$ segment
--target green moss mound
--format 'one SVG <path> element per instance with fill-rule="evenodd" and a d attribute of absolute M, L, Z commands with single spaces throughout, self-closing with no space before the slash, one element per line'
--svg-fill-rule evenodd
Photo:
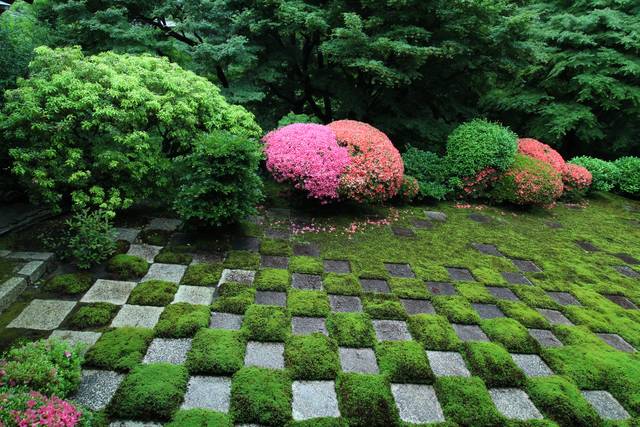
<path fill-rule="evenodd" d="M 349 347 L 372 347 L 376 342 L 376 337 L 370 317 L 366 314 L 360 313 L 332 313 L 328 318 L 326 324 L 330 337 L 337 341 L 338 345 Z"/>
<path fill-rule="evenodd" d="M 190 265 L 187 269 L 181 281 L 180 285 L 197 286 L 210 286 L 212 287 L 217 285 L 220 279 L 222 271 L 222 265 L 215 263 L 203 263 L 201 264 Z"/>
<path fill-rule="evenodd" d="M 464 345 L 464 355 L 474 375 L 481 377 L 489 387 L 516 387 L 522 385 L 525 379 L 523 371 L 515 364 L 510 355 L 504 348 L 497 344 L 485 342 L 471 342 Z"/>
<path fill-rule="evenodd" d="M 146 274 L 149 268 L 149 264 L 142 258 L 135 256 L 123 254 L 118 254 L 109 260 L 107 266 L 107 270 L 120 280 L 124 280 L 140 278 Z"/>
<path fill-rule="evenodd" d="M 67 322 L 73 329 L 86 329 L 103 327 L 108 325 L 117 313 L 120 307 L 113 304 L 101 302 L 83 305 L 77 309 L 74 313 L 72 313 Z"/>
<path fill-rule="evenodd" d="M 93 281 L 91 275 L 86 273 L 72 273 L 68 274 L 57 275 L 46 281 L 42 288 L 46 291 L 53 292 L 58 292 L 68 294 L 78 294 L 87 291 L 91 286 Z"/>
<path fill-rule="evenodd" d="M 171 422 L 165 425 L 167 427 L 233 427 L 233 423 L 228 415 L 222 413 L 204 409 L 190 409 L 188 410 L 180 410 L 176 412 Z"/>
<path fill-rule="evenodd" d="M 377 426 L 381 427 L 397 425 L 399 421 L 398 411 L 390 391 L 390 384 L 384 376 L 378 375 L 354 374 L 340 374 L 336 383 L 336 388 L 342 416 L 346 418 L 350 426 Z"/>
<path fill-rule="evenodd" d="M 182 302 L 168 305 L 160 316 L 159 320 L 155 327 L 156 336 L 171 338 L 182 338 L 194 336 L 199 329 L 205 328 L 209 325 L 210 315 L 210 310 L 208 306 L 196 305 Z"/>
<path fill-rule="evenodd" d="M 435 384 L 435 389 L 443 411 L 446 418 L 462 426 L 485 427 L 492 427 L 504 425 L 504 421 L 496 409 L 485 385 L 481 379 L 477 377 L 440 377 Z"/>
<path fill-rule="evenodd" d="M 410 316 L 408 320 L 408 327 L 412 336 L 424 346 L 428 350 L 432 350 L 451 351 L 459 349 L 461 342 L 452 326 L 445 317 L 438 315 L 421 314 Z"/>
<path fill-rule="evenodd" d="M 229 375 L 234 373 L 243 367 L 246 344 L 246 342 L 242 334 L 236 331 L 217 329 L 200 329 L 193 339 L 191 348 L 187 356 L 187 360 L 185 365 L 192 375 Z"/>
<path fill-rule="evenodd" d="M 425 351 L 419 343 L 415 341 L 401 341 L 397 342 L 388 341 L 377 344 L 375 350 L 380 372 L 388 376 L 393 383 L 432 383 L 434 380 L 434 375 L 430 367 Z"/>
<path fill-rule="evenodd" d="M 153 338 L 153 331 L 149 329 L 129 327 L 122 327 L 103 333 L 94 346 L 89 349 L 85 356 L 86 365 L 109 370 L 122 371 L 127 371 L 139 364 L 146 353 L 146 351 Z"/>
<path fill-rule="evenodd" d="M 280 307 L 253 304 L 246 310 L 243 324 L 243 328 L 251 339 L 262 341 L 284 341 L 290 333 L 291 321 L 288 311 Z"/>
<path fill-rule="evenodd" d="M 175 283 L 158 280 L 152 280 L 141 283 L 133 289 L 130 295 L 128 303 L 134 305 L 157 306 L 164 306 L 171 303 L 179 287 Z"/>
<path fill-rule="evenodd" d="M 285 365 L 290 371 L 294 379 L 307 380 L 333 380 L 336 376 L 340 369 L 337 344 L 331 339 L 320 333 L 316 333 L 306 336 L 293 336 L 288 339 L 285 346 Z"/>
<path fill-rule="evenodd" d="M 232 383 L 230 412 L 237 423 L 255 423 L 275 426 L 284 425 L 291 418 L 291 380 L 285 372 L 255 367 L 248 367 L 240 370 L 234 375 Z"/>

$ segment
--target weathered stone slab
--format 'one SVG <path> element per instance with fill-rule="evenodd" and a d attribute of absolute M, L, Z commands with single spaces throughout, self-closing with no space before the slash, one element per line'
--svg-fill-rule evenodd
<path fill-rule="evenodd" d="M 115 240 L 117 241 L 121 240 L 126 241 L 132 244 L 138 236 L 140 232 L 140 230 L 136 228 L 115 228 Z"/>
<path fill-rule="evenodd" d="M 95 344 L 102 334 L 101 332 L 82 331 L 60 330 L 55 330 L 50 334 L 49 339 L 55 339 L 64 341 L 68 343 L 72 346 L 81 345 L 83 349 L 81 354 L 84 354 L 89 348 Z"/>
<path fill-rule="evenodd" d="M 192 376 L 189 380 L 187 389 L 181 409 L 191 409 L 198 408 L 211 410 L 225 413 L 229 412 L 231 388 L 231 378 L 226 377 Z"/>
<path fill-rule="evenodd" d="M 19 276 L 23 277 L 28 280 L 29 283 L 34 283 L 41 278 L 44 273 L 46 272 L 47 264 L 45 261 L 28 261 L 16 274 Z"/>
<path fill-rule="evenodd" d="M 30 261 L 30 260 L 43 261 L 48 261 L 54 259 L 54 253 L 50 252 L 41 252 L 19 251 L 14 251 L 4 256 L 10 259 L 25 260 Z"/>
<path fill-rule="evenodd" d="M 495 245 L 490 244 L 478 243 L 472 243 L 472 245 L 475 249 L 484 254 L 499 257 L 504 257 L 504 255 L 497 249 Z"/>
<path fill-rule="evenodd" d="M 475 282 L 475 279 L 469 270 L 464 268 L 452 267 L 446 267 L 446 269 L 449 274 L 450 278 L 454 281 Z"/>
<path fill-rule="evenodd" d="M 488 216 L 478 213 L 473 212 L 475 213 L 469 213 L 468 218 L 475 222 L 483 224 L 487 224 L 492 222 L 492 218 Z"/>
<path fill-rule="evenodd" d="M 149 263 L 153 263 L 154 259 L 158 255 L 162 248 L 161 246 L 150 245 L 146 244 L 131 244 L 127 253 L 126 254 L 139 257 L 146 260 Z"/>
<path fill-rule="evenodd" d="M 564 344 L 554 335 L 552 331 L 544 329 L 528 329 L 529 335 L 535 339 L 543 347 L 560 347 Z"/>
<path fill-rule="evenodd" d="M 497 287 L 487 286 L 486 289 L 496 298 L 504 299 L 514 301 L 519 301 L 519 298 L 515 295 L 511 289 L 504 287 Z"/>
<path fill-rule="evenodd" d="M 105 408 L 109 404 L 125 375 L 113 371 L 97 370 L 83 370 L 80 384 L 76 394 L 73 399 L 80 404 L 85 406 L 94 411 L 99 411 Z"/>
<path fill-rule="evenodd" d="M 436 312 L 431 302 L 427 300 L 413 299 L 400 299 L 401 302 L 409 315 L 420 314 L 435 314 Z"/>
<path fill-rule="evenodd" d="M 330 294 L 329 296 L 329 300 L 332 311 L 337 312 L 362 312 L 362 305 L 361 301 L 359 297 L 351 296 L 336 295 Z"/>
<path fill-rule="evenodd" d="M 261 258 L 261 267 L 264 268 L 287 269 L 289 264 L 289 258 L 285 256 L 273 256 L 263 255 Z"/>
<path fill-rule="evenodd" d="M 433 386 L 421 384 L 391 384 L 391 390 L 402 421 L 409 423 L 420 424 L 429 423 L 444 422 L 445 418 L 435 392 Z"/>
<path fill-rule="evenodd" d="M 176 283 L 180 282 L 188 266 L 176 264 L 172 264 L 152 263 L 146 275 L 140 280 L 143 282 L 151 280 L 159 280 Z"/>
<path fill-rule="evenodd" d="M 199 264 L 218 263 L 223 261 L 224 257 L 222 254 L 213 252 L 215 253 L 191 253 L 192 259 L 191 265 Z"/>
<path fill-rule="evenodd" d="M 554 374 L 552 370 L 548 366 L 538 355 L 534 354 L 510 354 L 515 364 L 528 376 L 536 377 L 543 376 L 550 376 Z"/>
<path fill-rule="evenodd" d="M 606 298 L 615 303 L 621 307 L 625 309 L 638 309 L 638 308 L 631 300 L 624 296 L 620 295 L 604 295 Z"/>
<path fill-rule="evenodd" d="M 299 256 L 303 256 L 320 257 L 320 251 L 318 246 L 314 244 L 306 243 L 299 243 L 294 245 L 293 250 L 294 255 Z"/>
<path fill-rule="evenodd" d="M 324 272 L 329 273 L 350 273 L 351 271 L 350 265 L 349 261 L 341 260 L 324 260 L 323 262 L 324 268 Z"/>
<path fill-rule="evenodd" d="M 582 394 L 585 398 L 594 408 L 601 418 L 608 420 L 621 420 L 628 419 L 630 416 L 624 408 L 608 391 L 598 390 L 583 390 Z"/>
<path fill-rule="evenodd" d="M 414 231 L 409 228 L 405 227 L 397 226 L 392 226 L 391 228 L 392 232 L 395 236 L 402 237 L 415 237 L 416 235 Z"/>
<path fill-rule="evenodd" d="M 308 317 L 300 317 L 294 316 L 292 319 L 292 329 L 294 335 L 307 335 L 318 332 L 328 336 L 324 318 Z"/>
<path fill-rule="evenodd" d="M 419 219 L 415 219 L 413 220 L 412 221 L 412 225 L 417 229 L 430 229 L 434 227 L 433 222 L 429 220 Z"/>
<path fill-rule="evenodd" d="M 624 262 L 628 264 L 636 265 L 640 265 L 640 260 L 639 260 L 632 256 L 628 254 L 624 253 L 617 253 L 613 255 L 620 259 Z"/>
<path fill-rule="evenodd" d="M 152 218 L 148 225 L 144 228 L 151 230 L 175 231 L 181 226 L 182 222 L 180 219 L 168 218 Z"/>
<path fill-rule="evenodd" d="M 260 245 L 260 240 L 255 237 L 236 237 L 232 242 L 232 248 L 235 250 L 250 251 L 255 252 L 259 251 Z"/>
<path fill-rule="evenodd" d="M 432 371 L 436 377 L 449 376 L 456 376 L 469 377 L 471 375 L 460 353 L 443 351 L 426 351 Z"/>
<path fill-rule="evenodd" d="M 248 341 L 244 360 L 245 366 L 256 366 L 274 369 L 284 369 L 284 343 L 262 342 Z"/>
<path fill-rule="evenodd" d="M 343 372 L 372 373 L 378 373 L 379 371 L 374 351 L 369 348 L 350 348 L 340 347 L 339 350 L 341 367 Z"/>
<path fill-rule="evenodd" d="M 411 340 L 411 336 L 408 329 L 406 322 L 398 320 L 374 320 L 372 321 L 378 341 L 400 341 Z"/>
<path fill-rule="evenodd" d="M 85 294 L 79 302 L 88 303 L 104 302 L 118 305 L 122 305 L 126 303 L 130 294 L 137 284 L 134 282 L 98 279 L 90 289 Z"/>
<path fill-rule="evenodd" d="M 76 304 L 76 301 L 48 300 L 35 299 L 6 327 L 11 328 L 18 328 L 40 330 L 52 330 L 57 328 L 71 311 Z"/>
<path fill-rule="evenodd" d="M 292 273 L 292 287 L 297 289 L 306 290 L 322 290 L 323 286 L 322 281 L 322 277 L 319 275 L 299 273 Z"/>
<path fill-rule="evenodd" d="M 560 312 L 556 310 L 538 308 L 537 311 L 542 315 L 553 325 L 566 325 L 571 326 L 574 324 Z"/>
<path fill-rule="evenodd" d="M 365 292 L 382 293 L 389 293 L 390 289 L 386 280 L 382 279 L 360 279 L 360 282 Z"/>
<path fill-rule="evenodd" d="M 634 278 L 635 279 L 640 278 L 640 273 L 628 266 L 624 265 L 625 266 L 615 266 L 614 268 L 621 274 L 630 278 Z"/>
<path fill-rule="evenodd" d="M 482 319 L 489 319 L 496 318 L 505 317 L 503 312 L 494 304 L 489 304 L 473 303 L 472 306 L 478 313 Z"/>
<path fill-rule="evenodd" d="M 528 260 L 527 260 L 513 259 L 511 260 L 514 265 L 520 272 L 527 273 L 534 273 L 543 271 L 532 261 Z"/>
<path fill-rule="evenodd" d="M 386 269 L 392 277 L 411 278 L 415 278 L 415 274 L 412 270 L 409 264 L 391 263 L 384 263 Z"/>
<path fill-rule="evenodd" d="M 454 285 L 450 283 L 444 282 L 427 282 L 427 287 L 432 294 L 437 295 L 449 296 L 456 295 L 457 291 Z"/>
<path fill-rule="evenodd" d="M 576 244 L 582 249 L 588 252 L 597 252 L 601 250 L 596 246 L 590 242 L 586 241 L 576 241 Z"/>
<path fill-rule="evenodd" d="M 184 302 L 199 305 L 208 305 L 212 302 L 215 289 L 213 288 L 202 286 L 179 286 L 174 298 L 173 303 Z"/>
<path fill-rule="evenodd" d="M 178 365 L 184 364 L 187 358 L 187 354 L 191 347 L 192 339 L 175 339 L 155 338 L 151 343 L 143 360 L 143 363 L 168 363 Z"/>
<path fill-rule="evenodd" d="M 599 333 L 595 335 L 597 335 L 604 341 L 611 346 L 618 350 L 630 353 L 633 353 L 637 350 L 632 346 L 625 340 L 620 336 L 616 334 L 606 333 Z"/>
<path fill-rule="evenodd" d="M 255 271 L 250 270 L 230 269 L 224 269 L 221 275 L 218 285 L 229 282 L 235 282 L 249 285 L 253 284 L 255 277 Z"/>
<path fill-rule="evenodd" d="M 285 307 L 286 306 L 287 296 L 286 292 L 264 291 L 256 291 L 255 298 L 255 304 L 272 305 L 276 306 Z"/>
<path fill-rule="evenodd" d="M 211 328 L 231 330 L 240 330 L 243 322 L 244 316 L 242 315 L 229 313 L 219 312 L 213 312 L 211 318 L 209 327 Z"/>
<path fill-rule="evenodd" d="M 452 326 L 461 340 L 466 342 L 473 341 L 490 341 L 489 339 L 479 326 L 475 325 L 452 324 Z"/>
<path fill-rule="evenodd" d="M 521 272 L 502 272 L 501 274 L 506 281 L 510 284 L 521 285 L 532 285 L 531 281 Z"/>
<path fill-rule="evenodd" d="M 327 417 L 339 417 L 340 415 L 334 381 L 294 381 L 292 387 L 292 416 L 295 421 L 300 421 L 314 418 Z"/>
<path fill-rule="evenodd" d="M 265 237 L 269 238 L 270 239 L 276 239 L 287 240 L 291 237 L 291 232 L 288 230 L 270 228 L 265 231 Z"/>
<path fill-rule="evenodd" d="M 445 213 L 437 211 L 426 211 L 427 218 L 428 218 L 433 221 L 437 221 L 444 222 L 447 220 L 447 216 Z"/>
<path fill-rule="evenodd" d="M 542 419 L 543 416 L 531 401 L 525 392 L 519 389 L 511 388 L 500 388 L 498 389 L 489 389 L 489 393 L 498 411 L 508 419 L 523 420 L 538 419 Z"/>
<path fill-rule="evenodd" d="M 13 303 L 24 290 L 27 286 L 27 281 L 22 277 L 13 277 L 3 282 L 0 286 L 0 312 L 4 311 L 7 308 Z"/>
<path fill-rule="evenodd" d="M 120 310 L 110 325 L 114 327 L 132 326 L 153 329 L 157 323 L 161 314 L 165 307 L 142 306 L 125 304 Z"/>
<path fill-rule="evenodd" d="M 547 291 L 547 293 L 554 301 L 563 306 L 572 305 L 581 305 L 581 303 L 571 294 L 567 292 L 563 292 Z"/>

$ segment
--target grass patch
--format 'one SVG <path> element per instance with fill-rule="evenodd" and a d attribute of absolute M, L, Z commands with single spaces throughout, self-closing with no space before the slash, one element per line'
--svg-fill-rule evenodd
<path fill-rule="evenodd" d="M 331 338 L 335 339 L 339 346 L 354 347 L 372 347 L 376 342 L 376 337 L 370 317 L 366 314 L 362 313 L 331 313 L 328 318 L 326 323 L 327 329 Z"/>
<path fill-rule="evenodd" d="M 492 427 L 504 425 L 504 422 L 501 416 L 497 411 L 483 381 L 477 377 L 441 377 L 436 380 L 435 389 L 443 411 L 446 418 L 462 426 L 485 427 Z"/>
<path fill-rule="evenodd" d="M 464 344 L 464 355 L 474 375 L 481 377 L 489 387 L 517 387 L 522 385 L 525 379 L 524 372 L 515 364 L 510 355 L 504 348 L 497 344 L 486 342 L 472 342 Z"/>
<path fill-rule="evenodd" d="M 293 252 L 290 244 L 288 241 L 279 239 L 262 239 L 260 246 L 260 253 L 264 255 L 285 256 L 291 256 Z"/>
<path fill-rule="evenodd" d="M 325 291 L 315 291 L 294 289 L 290 289 L 288 293 L 287 300 L 288 308 L 292 315 L 296 316 L 319 317 L 325 317 L 329 315 L 330 311 L 329 299 Z"/>
<path fill-rule="evenodd" d="M 323 280 L 324 289 L 331 294 L 359 296 L 362 292 L 362 288 L 356 276 L 352 274 L 346 274 L 328 273 Z"/>
<path fill-rule="evenodd" d="M 193 337 L 199 329 L 208 327 L 210 316 L 210 310 L 208 306 L 196 305 L 182 302 L 168 305 L 161 314 L 158 322 L 155 327 L 155 332 L 158 337 L 177 338 Z"/>
<path fill-rule="evenodd" d="M 243 284 L 229 282 L 221 285 L 218 289 L 219 296 L 214 301 L 212 306 L 214 311 L 243 314 L 250 305 L 252 305 L 255 299 L 255 289 Z"/>
<path fill-rule="evenodd" d="M 219 412 L 203 409 L 190 409 L 188 410 L 180 410 L 176 412 L 171 422 L 165 425 L 165 427 L 233 427 L 233 423 L 228 415 Z"/>
<path fill-rule="evenodd" d="M 476 324 L 480 322 L 480 318 L 478 314 L 464 297 L 458 296 L 451 296 L 447 297 L 433 297 L 433 304 L 437 313 L 446 316 L 450 322 L 465 324 Z"/>
<path fill-rule="evenodd" d="M 72 328 L 81 330 L 85 329 L 100 328 L 108 325 L 115 316 L 120 307 L 116 305 L 108 303 L 101 302 L 99 303 L 94 303 L 81 305 L 78 309 L 73 312 L 67 320 L 68 325 Z"/>
<path fill-rule="evenodd" d="M 343 417 L 347 419 L 350 426 L 392 426 L 399 424 L 398 411 L 390 390 L 390 386 L 387 379 L 381 375 L 347 374 L 339 374 L 336 386 L 340 410 Z"/>
<path fill-rule="evenodd" d="M 287 311 L 280 307 L 253 304 L 246 310 L 242 328 L 250 339 L 261 341 L 274 341 L 278 342 L 283 341 L 287 338 L 290 333 L 291 325 L 291 320 Z"/>
<path fill-rule="evenodd" d="M 246 342 L 242 334 L 236 331 L 217 329 L 201 329 L 196 334 L 192 342 L 191 348 L 187 356 L 186 366 L 190 374 L 194 375 L 198 374 L 203 375 L 229 375 L 234 373 L 243 367 Z"/>
<path fill-rule="evenodd" d="M 408 318 L 408 327 L 412 336 L 428 350 L 436 350 L 449 351 L 458 350 L 462 343 L 451 325 L 446 318 L 440 315 L 418 314 Z"/>
<path fill-rule="evenodd" d="M 254 270 L 258 270 L 260 263 L 260 256 L 257 252 L 233 250 L 235 251 L 229 251 L 226 259 L 223 264 L 225 268 L 231 269 Z"/>
<path fill-rule="evenodd" d="M 217 263 L 203 263 L 201 264 L 195 264 L 188 267 L 180 283 L 181 285 L 196 286 L 217 286 L 221 276 L 222 270 L 222 266 Z"/>
<path fill-rule="evenodd" d="M 118 254 L 110 259 L 107 264 L 107 270 L 116 278 L 120 280 L 127 280 L 139 278 L 145 275 L 149 268 L 149 263 L 145 260 L 139 257 L 125 254 Z"/>
<path fill-rule="evenodd" d="M 166 246 L 168 243 L 172 232 L 168 230 L 143 229 L 138 235 L 138 240 L 144 243 L 149 245 L 160 246 Z"/>
<path fill-rule="evenodd" d="M 489 292 L 483 284 L 477 283 L 458 283 L 456 286 L 457 291 L 465 298 L 470 302 L 479 303 L 495 303 L 495 298 Z"/>
<path fill-rule="evenodd" d="M 152 306 L 164 306 L 171 303 L 179 287 L 175 283 L 158 280 L 151 280 L 146 282 L 138 284 L 132 291 L 129 297 L 129 304 Z"/>
<path fill-rule="evenodd" d="M 400 298 L 419 299 L 428 299 L 430 294 L 424 282 L 419 279 L 391 277 L 388 281 L 389 286 L 393 294 Z"/>
<path fill-rule="evenodd" d="M 106 332 L 100 337 L 94 346 L 89 349 L 85 356 L 85 364 L 90 366 L 109 370 L 120 371 L 128 371 L 141 362 L 153 337 L 153 331 L 149 329 L 129 327 L 123 327 Z"/>
<path fill-rule="evenodd" d="M 322 274 L 324 269 L 323 263 L 320 258 L 305 256 L 294 256 L 290 258 L 289 266 L 289 270 L 292 272 L 312 274 Z"/>
<path fill-rule="evenodd" d="M 164 249 L 154 258 L 154 262 L 158 263 L 173 264 L 189 265 L 192 261 L 192 255 L 187 253 L 170 251 L 170 249 Z"/>
<path fill-rule="evenodd" d="M 539 350 L 539 345 L 537 341 L 529 335 L 527 329 L 514 319 L 506 318 L 495 318 L 483 320 L 480 325 L 482 329 L 492 341 L 497 341 L 510 351 L 516 353 L 537 353 Z"/>
<path fill-rule="evenodd" d="M 399 341 L 397 342 L 388 341 L 377 344 L 375 350 L 378 363 L 381 373 L 387 375 L 392 382 L 397 383 L 432 383 L 434 380 L 434 375 L 430 367 L 425 351 L 419 343 L 415 341 Z"/>
<path fill-rule="evenodd" d="M 289 288 L 290 282 L 290 275 L 287 270 L 279 269 L 262 269 L 257 272 L 254 280 L 255 287 L 259 290 L 285 291 Z"/>
<path fill-rule="evenodd" d="M 87 273 L 72 273 L 66 274 L 57 275 L 44 282 L 43 289 L 48 292 L 57 292 L 67 294 L 79 294 L 88 290 L 91 286 L 93 282 L 92 276 Z"/>
<path fill-rule="evenodd" d="M 340 369 L 340 364 L 338 354 L 338 347 L 333 340 L 320 333 L 303 336 L 291 336 L 286 342 L 284 355 L 285 359 L 285 365 L 290 371 L 294 379 L 307 380 L 331 380 L 335 378 Z"/>
<path fill-rule="evenodd" d="M 242 369 L 235 374 L 232 381 L 230 413 L 236 423 L 255 423 L 274 426 L 285 425 L 291 416 L 291 380 L 285 371 L 254 367 L 248 367 Z"/>
<path fill-rule="evenodd" d="M 497 305 L 505 315 L 516 320 L 528 328 L 548 329 L 550 326 L 546 318 L 535 310 L 523 303 L 518 301 L 498 300 Z"/>
<path fill-rule="evenodd" d="M 601 424 L 599 416 L 582 395 L 579 389 L 572 383 L 563 377 L 557 376 L 540 378 L 532 378 L 527 381 L 526 391 L 536 407 L 546 415 L 563 426 L 589 427 L 596 426 Z"/>
<path fill-rule="evenodd" d="M 407 312 L 397 296 L 384 294 L 367 294 L 362 297 L 363 308 L 365 312 L 375 319 L 392 319 L 403 320 L 407 318 Z"/>

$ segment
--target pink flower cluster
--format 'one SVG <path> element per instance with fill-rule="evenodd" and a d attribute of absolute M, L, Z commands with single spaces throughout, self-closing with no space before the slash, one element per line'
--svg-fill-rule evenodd
<path fill-rule="evenodd" d="M 267 159 L 266 164 L 267 168 L 279 182 L 288 181 L 292 182 L 296 188 L 306 191 L 312 197 L 324 202 L 339 198 L 338 190 L 341 177 L 350 161 L 348 150 L 338 145 L 334 132 L 325 126 L 316 124 L 305 124 L 299 123 L 289 125 L 268 133 L 264 138 Z"/>
<path fill-rule="evenodd" d="M 462 186 L 463 193 L 461 196 L 471 197 L 476 198 L 485 196 L 487 190 L 501 177 L 497 169 L 489 167 L 482 170 L 474 177 L 468 177 L 463 179 L 463 188 Z"/>
<path fill-rule="evenodd" d="M 585 168 L 581 166 L 569 163 L 567 163 L 562 175 L 562 177 L 565 187 L 565 191 L 571 192 L 577 195 L 584 194 L 590 188 L 592 181 L 592 174 Z"/>
<path fill-rule="evenodd" d="M 566 163 L 561 154 L 548 145 L 532 138 L 520 138 L 518 141 L 518 148 L 519 152 L 530 157 L 532 157 L 542 161 L 550 165 L 558 172 L 562 174 L 566 168 Z"/>
<path fill-rule="evenodd" d="M 82 413 L 70 403 L 54 396 L 49 398 L 37 392 L 30 392 L 31 399 L 27 401 L 27 409 L 20 411 L 13 411 L 12 414 L 16 423 L 20 427 L 45 426 L 56 427 L 75 427 L 81 419 Z"/>
<path fill-rule="evenodd" d="M 297 188 L 308 193 L 309 197 L 315 198 L 324 203 L 343 197 L 360 202 L 365 201 L 384 201 L 396 195 L 403 184 L 404 166 L 400 154 L 385 134 L 366 123 L 348 120 L 341 120 L 325 126 L 316 124 L 292 124 L 268 133 L 263 139 L 267 160 L 267 168 L 278 182 L 290 181 Z"/>

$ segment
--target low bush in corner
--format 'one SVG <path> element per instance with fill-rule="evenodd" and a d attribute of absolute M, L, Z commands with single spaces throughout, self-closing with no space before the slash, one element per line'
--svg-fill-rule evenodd
<path fill-rule="evenodd" d="M 139 278 L 145 275 L 150 267 L 147 261 L 139 257 L 125 254 L 119 254 L 110 259 L 107 266 L 107 270 L 119 279 L 124 280 Z"/>

